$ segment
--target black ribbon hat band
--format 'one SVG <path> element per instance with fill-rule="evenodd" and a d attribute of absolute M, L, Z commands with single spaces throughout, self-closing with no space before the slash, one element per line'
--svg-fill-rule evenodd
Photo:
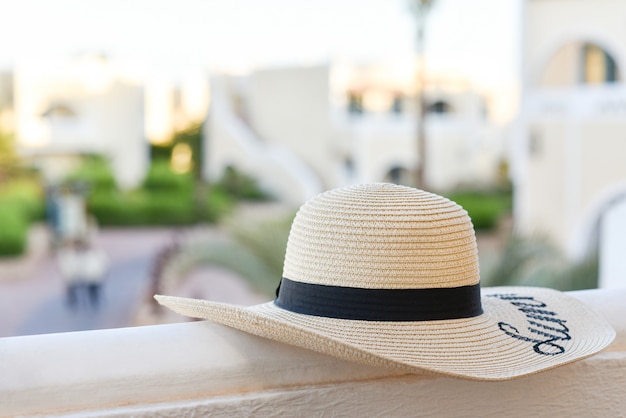
<path fill-rule="evenodd" d="M 274 302 L 278 307 L 292 312 L 310 315 L 341 319 L 380 321 L 421 321 L 454 319 L 474 317 L 482 314 L 479 284 L 450 288 L 403 289 L 375 289 L 332 286 L 299 282 L 283 278 L 277 290 L 277 297 Z"/>

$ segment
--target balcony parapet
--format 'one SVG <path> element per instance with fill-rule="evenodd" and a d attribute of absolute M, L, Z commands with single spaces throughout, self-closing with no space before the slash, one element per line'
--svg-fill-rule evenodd
<path fill-rule="evenodd" d="M 616 416 L 626 413 L 626 306 L 626 289 L 569 292 L 601 313 L 616 328 L 617 338 L 607 349 L 593 357 L 539 374 L 504 382 L 477 382 L 431 375 L 415 375 L 352 363 L 260 338 L 209 322 L 198 322 L 70 333 L 4 338 L 0 339 L 0 416 L 187 416 L 410 416 L 414 417 L 451 416 L 572 416 L 597 417 Z"/>
<path fill-rule="evenodd" d="M 608 85 L 604 86 L 580 86 L 562 89 L 554 89 L 532 90 L 526 93 L 524 101 L 523 112 L 527 117 L 556 118 L 570 117 L 585 118 L 623 118 L 626 113 L 626 86 L 620 85 Z"/>

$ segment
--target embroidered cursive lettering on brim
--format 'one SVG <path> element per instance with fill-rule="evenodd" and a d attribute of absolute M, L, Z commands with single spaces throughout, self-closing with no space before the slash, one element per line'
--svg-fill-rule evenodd
<path fill-rule="evenodd" d="M 497 298 L 509 302 L 525 315 L 528 324 L 527 333 L 506 322 L 498 322 L 499 329 L 509 336 L 519 340 L 526 341 L 533 344 L 533 348 L 536 353 L 550 356 L 562 354 L 566 352 L 563 342 L 571 340 L 570 331 L 565 324 L 566 320 L 559 318 L 556 312 L 549 310 L 547 304 L 538 300 L 530 296 L 523 296 L 515 294 L 494 294 L 488 296 Z"/>

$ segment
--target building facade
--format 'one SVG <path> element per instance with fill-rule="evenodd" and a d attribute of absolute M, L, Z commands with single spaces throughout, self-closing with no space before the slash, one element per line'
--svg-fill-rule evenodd
<path fill-rule="evenodd" d="M 389 181 L 413 185 L 414 172 L 420 161 L 416 137 L 418 119 L 413 81 L 385 75 L 384 70 L 361 68 L 348 71 L 327 66 L 320 67 L 268 69 L 256 72 L 244 77 L 214 77 L 210 94 L 212 103 L 205 134 L 208 142 L 205 148 L 206 178 L 216 180 L 227 166 L 233 166 L 258 178 L 262 186 L 278 197 L 298 204 L 324 190 L 354 183 Z M 430 190 L 446 191 L 459 187 L 477 187 L 495 183 L 504 145 L 503 132 L 490 123 L 483 98 L 465 86 L 461 88 L 440 83 L 431 85 L 427 91 L 425 126 L 427 145 L 426 181 Z"/>
<path fill-rule="evenodd" d="M 626 3 L 616 0 L 598 0 L 593 2 L 578 0 L 557 1 L 529 0 L 524 3 L 523 47 L 524 79 L 519 133 L 512 154 L 515 189 L 515 220 L 520 233 L 545 235 L 572 259 L 581 258 L 594 251 L 601 240 L 600 231 L 604 216 L 614 204 L 626 196 L 626 97 L 625 70 L 626 62 L 626 27 L 623 23 L 626 18 Z"/>

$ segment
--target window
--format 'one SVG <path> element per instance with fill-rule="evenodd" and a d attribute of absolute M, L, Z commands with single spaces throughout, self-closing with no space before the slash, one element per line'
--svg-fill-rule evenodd
<path fill-rule="evenodd" d="M 353 92 L 348 92 L 348 111 L 350 115 L 361 115 L 363 112 L 363 99 L 362 94 Z"/>
<path fill-rule="evenodd" d="M 428 105 L 427 112 L 427 113 L 438 114 L 447 114 L 451 113 L 452 109 L 452 106 L 448 103 L 442 100 L 438 100 Z"/>
<path fill-rule="evenodd" d="M 617 71 L 615 62 L 609 54 L 597 45 L 589 43 L 584 43 L 582 49 L 582 67 L 581 82 L 588 84 L 597 84 L 617 81 Z"/>
<path fill-rule="evenodd" d="M 407 185 L 412 185 L 413 183 L 412 172 L 405 168 L 397 165 L 391 167 L 384 178 L 383 181 L 396 184 Z"/>
<path fill-rule="evenodd" d="M 398 115 L 403 113 L 403 108 L 404 106 L 403 99 L 402 95 L 394 95 L 391 107 L 391 112 Z"/>
<path fill-rule="evenodd" d="M 571 43 L 562 47 L 552 56 L 541 75 L 538 84 L 543 87 L 563 87 L 581 84 L 599 84 L 615 82 L 620 80 L 619 69 L 612 55 L 600 46 L 594 43 L 581 41 Z"/>

